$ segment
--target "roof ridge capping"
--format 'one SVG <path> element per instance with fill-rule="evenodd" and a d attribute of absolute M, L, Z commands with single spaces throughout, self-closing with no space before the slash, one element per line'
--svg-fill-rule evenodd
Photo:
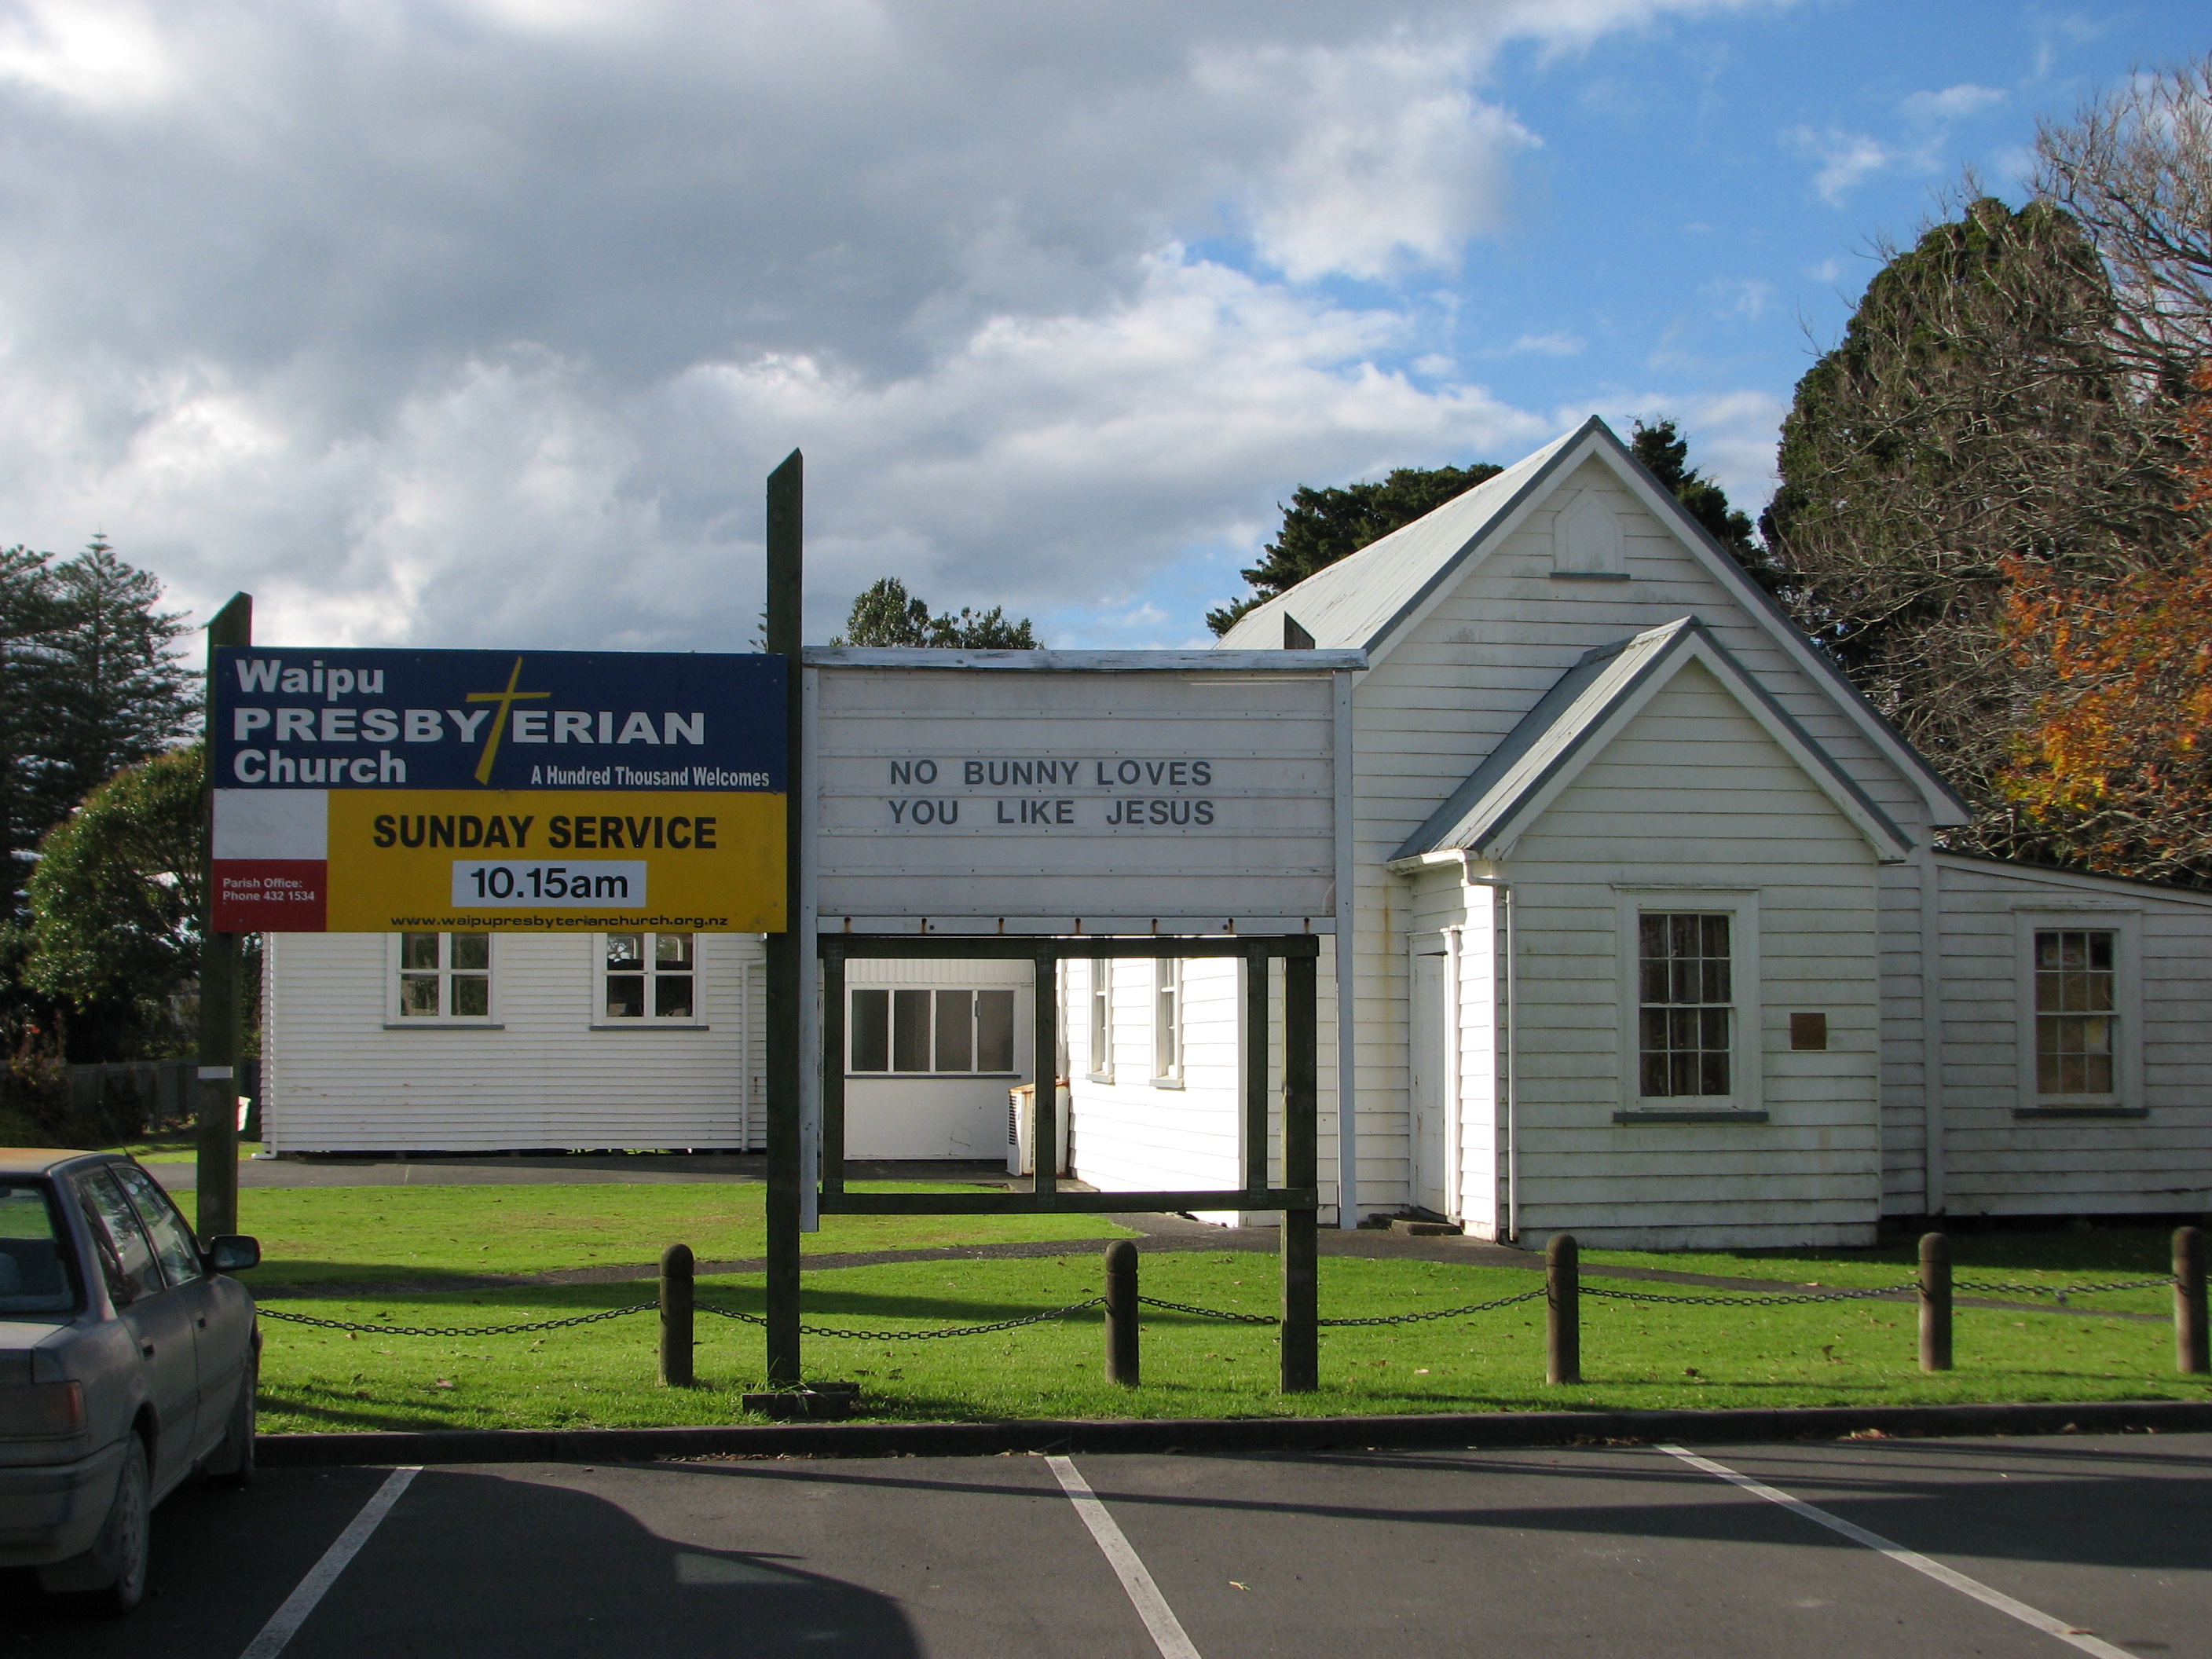
<path fill-rule="evenodd" d="M 1523 831 L 1690 660 L 1700 661 L 1850 820 L 1884 861 L 1901 861 L 1913 851 L 1913 842 L 1802 726 L 1697 616 L 1690 614 L 1582 654 L 1468 778 L 1386 861 L 1393 864 L 1441 852 L 1474 851 L 1503 857 Z"/>

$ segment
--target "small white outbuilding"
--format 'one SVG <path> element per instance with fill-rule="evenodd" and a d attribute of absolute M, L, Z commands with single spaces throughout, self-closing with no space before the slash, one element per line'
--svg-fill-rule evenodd
<path fill-rule="evenodd" d="M 2212 1202 L 2212 896 L 1943 854 L 1935 836 L 1967 819 L 1964 805 L 1596 419 L 1247 615 L 1220 643 L 1231 650 L 1358 647 L 1369 655 L 1353 696 L 1353 891 L 1338 896 L 1352 938 L 1358 1212 L 1434 1212 L 1483 1237 L 1674 1247 L 1869 1243 L 1885 1216 L 2197 1212 Z M 484 968 L 453 965 L 454 939 L 295 935 L 270 941 L 264 1120 L 278 1149 L 758 1146 L 761 1129 L 760 947 L 754 939 L 493 939 Z M 1235 960 L 1070 962 L 1060 986 L 1075 1174 L 1109 1191 L 1236 1186 L 1243 969 Z M 1027 1079 L 1027 965 L 854 962 L 848 996 L 848 1150 L 854 1157 L 996 1157 L 1005 1149 L 1006 1086 Z M 1322 1017 L 1323 1202 L 1338 1206 L 1336 1020 Z M 658 1012 L 661 971 L 695 981 Z"/>

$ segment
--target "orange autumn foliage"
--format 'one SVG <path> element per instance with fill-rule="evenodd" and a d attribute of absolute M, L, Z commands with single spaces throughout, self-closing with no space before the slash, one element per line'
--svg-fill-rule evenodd
<path fill-rule="evenodd" d="M 2007 560 L 2003 621 L 2007 646 L 2039 692 L 2001 783 L 2027 831 L 2060 856 L 2108 873 L 2212 884 L 2212 535 L 2206 535 L 2174 568 L 2145 567 L 2103 582 L 2074 580 L 2047 562 Z M 2191 377 L 2196 393 L 2182 420 L 2188 451 L 2180 470 L 2191 512 L 2212 510 L 2212 363 Z"/>

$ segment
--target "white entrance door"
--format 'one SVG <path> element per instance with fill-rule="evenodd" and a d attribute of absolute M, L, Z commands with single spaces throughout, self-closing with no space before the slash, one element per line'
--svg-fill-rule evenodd
<path fill-rule="evenodd" d="M 1456 1023 L 1450 1018 L 1448 958 L 1440 936 L 1431 934 L 1413 942 L 1410 1022 L 1410 1183 L 1413 1205 L 1443 1217 L 1451 1215 L 1451 1190 L 1449 1177 L 1449 1070 L 1447 1048 Z"/>

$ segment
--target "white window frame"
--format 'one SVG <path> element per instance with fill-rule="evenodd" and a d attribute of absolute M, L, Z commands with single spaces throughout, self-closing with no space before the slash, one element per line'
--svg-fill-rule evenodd
<path fill-rule="evenodd" d="M 2140 967 L 2140 911 L 2053 905 L 2016 909 L 2014 945 L 2016 1030 L 2019 1076 L 2016 1115 L 2027 1116 L 2104 1115 L 2144 1115 L 2142 1063 L 2143 1009 Z M 2108 932 L 2114 934 L 2114 1017 L 2118 1025 L 2113 1045 L 2115 1090 L 2104 1095 L 2045 1095 L 2040 1091 L 2038 1059 L 2034 954 L 2036 933 L 2047 931 Z"/>
<path fill-rule="evenodd" d="M 434 1018 L 403 1015 L 401 994 L 403 932 L 386 933 L 386 955 L 385 1029 L 398 1030 L 501 1030 L 501 949 L 496 931 L 487 933 L 488 1012 L 482 1016 L 457 1016 L 444 1012 Z M 440 998 L 441 1010 L 451 1006 L 451 935 L 455 933 L 473 933 L 483 930 L 417 928 L 406 933 L 436 933 L 440 939 Z M 410 975 L 429 970 L 405 969 Z"/>
<path fill-rule="evenodd" d="M 1186 985 L 1182 960 L 1176 958 L 1155 958 L 1152 988 L 1152 1083 L 1156 1087 L 1180 1089 L 1183 1086 L 1186 1054 Z"/>
<path fill-rule="evenodd" d="M 915 1081 L 984 1079 L 1019 1080 L 1022 1075 L 1024 1038 L 1021 988 L 1003 983 L 975 985 L 896 984 L 848 985 L 846 988 L 845 1052 L 843 1057 L 847 1079 L 866 1081 Z M 948 992 L 976 997 L 988 994 L 1002 994 L 1012 996 L 1011 1064 L 1004 1071 L 944 1071 L 858 1070 L 854 1064 L 854 1046 L 858 1024 L 852 1015 L 853 997 L 865 992 L 880 992 L 893 999 L 901 992 L 926 994 L 931 998 L 928 1026 L 933 1065 L 935 1058 L 937 997 Z M 970 1059 L 975 1059 L 975 1004 L 970 1004 Z M 896 1034 L 887 1031 L 886 1062 L 896 1057 Z"/>
<path fill-rule="evenodd" d="M 692 1014 L 686 1016 L 659 1016 L 651 1012 L 653 969 L 646 969 L 647 1012 L 635 1018 L 609 1015 L 606 1004 L 607 940 L 612 935 L 604 933 L 592 935 L 592 971 L 589 1026 L 594 1030 L 711 1030 L 703 1015 L 703 993 L 706 977 L 702 959 L 702 944 L 707 934 L 691 931 L 692 947 L 690 972 L 693 981 Z M 653 940 L 660 931 L 690 931 L 641 929 L 647 961 L 651 963 Z"/>
<path fill-rule="evenodd" d="M 1765 998 L 1760 973 L 1760 897 L 1757 890 L 1682 886 L 1619 887 L 1618 1000 L 1620 1036 L 1620 1101 L 1615 1121 L 1735 1117 L 1753 1121 L 1764 1119 Z M 1732 1018 L 1729 1095 L 1646 1097 L 1640 1093 L 1640 920 L 1645 914 L 1726 914 L 1730 919 Z"/>
<path fill-rule="evenodd" d="M 1109 1084 L 1114 1081 L 1114 957 L 1101 957 L 1090 958 L 1086 1027 L 1087 1075 L 1091 1081 Z"/>

